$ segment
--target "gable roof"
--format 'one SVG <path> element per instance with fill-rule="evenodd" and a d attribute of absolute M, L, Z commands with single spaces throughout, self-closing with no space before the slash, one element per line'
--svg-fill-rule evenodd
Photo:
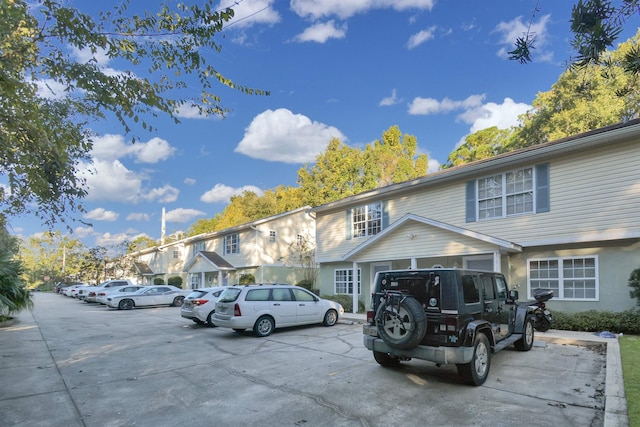
<path fill-rule="evenodd" d="M 479 240 L 490 244 L 495 245 L 503 251 L 515 253 L 522 252 L 522 246 L 512 242 L 488 235 L 463 228 L 428 218 L 413 214 L 406 214 L 382 231 L 354 248 L 343 256 L 341 260 L 348 260 L 362 251 L 374 245 L 380 240 L 391 234 L 401 226 L 411 221 L 420 223 Z"/>
<path fill-rule="evenodd" d="M 203 251 L 199 251 L 185 265 L 183 269 L 184 272 L 188 271 L 197 261 L 200 258 L 211 264 L 215 269 L 220 270 L 235 270 L 235 267 L 228 262 L 222 257 L 215 252 Z"/>
<path fill-rule="evenodd" d="M 531 146 L 485 159 L 431 173 L 419 178 L 374 189 L 322 205 L 311 209 L 311 213 L 328 212 L 375 199 L 396 197 L 402 194 L 434 185 L 473 178 L 482 174 L 492 173 L 497 169 L 535 162 L 547 161 L 560 155 L 629 140 L 635 138 L 640 140 L 640 118 L 625 123 L 621 123 L 601 128 L 580 134 L 541 144 Z"/>
<path fill-rule="evenodd" d="M 154 273 L 148 264 L 143 262 L 134 262 L 134 265 L 139 274 L 143 275 L 153 275 Z"/>

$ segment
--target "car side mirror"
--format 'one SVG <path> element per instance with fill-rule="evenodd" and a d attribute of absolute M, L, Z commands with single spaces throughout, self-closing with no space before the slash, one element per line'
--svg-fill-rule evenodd
<path fill-rule="evenodd" d="M 517 290 L 510 290 L 508 294 L 507 302 L 513 302 L 518 300 L 519 298 L 519 294 Z"/>

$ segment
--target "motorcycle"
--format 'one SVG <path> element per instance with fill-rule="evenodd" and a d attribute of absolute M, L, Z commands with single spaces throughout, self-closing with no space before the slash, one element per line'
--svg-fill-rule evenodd
<path fill-rule="evenodd" d="M 552 320 L 552 315 L 546 308 L 546 301 L 550 300 L 553 296 L 553 290 L 549 289 L 544 289 L 538 288 L 533 291 L 533 296 L 535 300 L 527 303 L 532 311 L 534 318 L 534 330 L 541 332 L 546 332 L 551 328 Z"/>

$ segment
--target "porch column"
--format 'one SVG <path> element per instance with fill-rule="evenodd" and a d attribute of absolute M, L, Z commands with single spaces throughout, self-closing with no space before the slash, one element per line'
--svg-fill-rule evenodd
<path fill-rule="evenodd" d="M 417 269 L 417 259 L 414 257 L 412 257 L 410 263 L 410 269 L 413 269 L 411 270 Z"/>
<path fill-rule="evenodd" d="M 352 278 L 353 276 L 352 297 L 352 305 L 353 303 L 352 313 L 357 313 L 358 309 L 358 273 L 357 275 L 358 270 L 358 266 L 357 262 L 354 262 L 353 265 Z"/>
<path fill-rule="evenodd" d="M 493 267 L 495 272 L 501 272 L 501 261 L 500 252 L 498 251 L 494 251 L 493 254 Z"/>

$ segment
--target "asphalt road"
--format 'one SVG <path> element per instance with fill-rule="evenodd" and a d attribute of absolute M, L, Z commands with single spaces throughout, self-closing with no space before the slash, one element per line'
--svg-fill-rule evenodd
<path fill-rule="evenodd" d="M 180 309 L 165 307 L 120 311 L 93 304 L 87 304 L 56 294 L 35 294 L 35 309 L 19 314 L 17 323 L 0 329 L 0 426 L 156 426 L 517 426 L 603 426 L 606 345 L 578 346 L 535 341 L 532 351 L 522 353 L 509 348 L 493 355 L 489 379 L 481 388 L 461 384 L 454 366 L 438 366 L 424 361 L 409 361 L 396 370 L 380 367 L 362 344 L 362 324 L 343 320 L 333 327 L 314 326 L 278 330 L 267 338 L 259 338 L 248 332 L 239 334 L 227 329 L 202 327 L 180 317 Z"/>

